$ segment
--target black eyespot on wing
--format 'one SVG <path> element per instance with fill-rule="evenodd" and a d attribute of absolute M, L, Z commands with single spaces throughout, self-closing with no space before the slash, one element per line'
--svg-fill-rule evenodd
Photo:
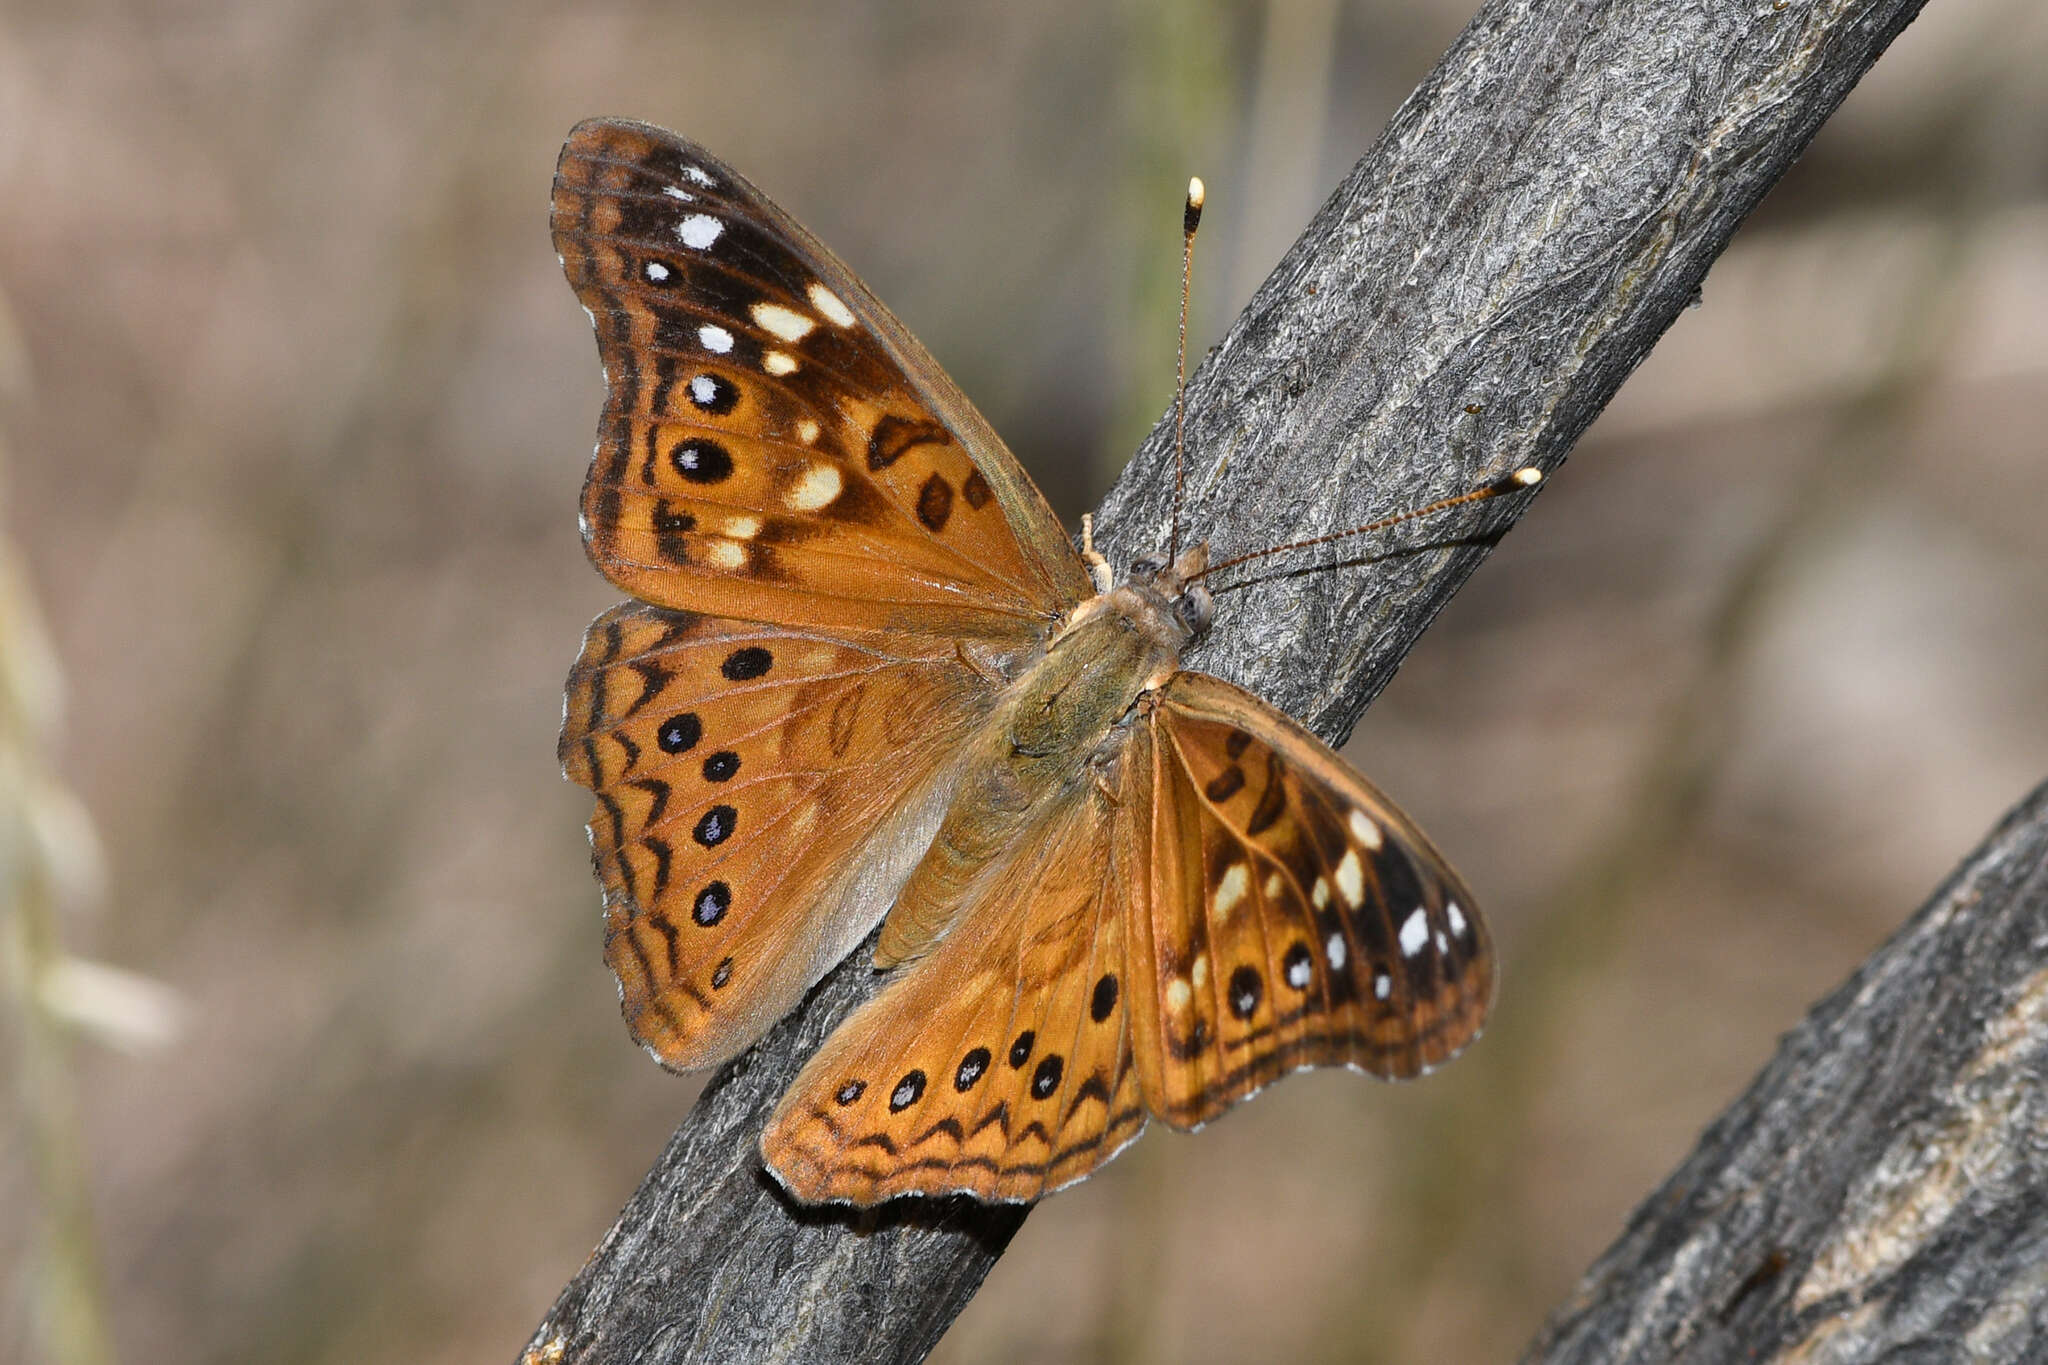
<path fill-rule="evenodd" d="M 992 491 L 978 470 L 970 473 L 962 486 L 961 492 L 971 508 L 978 511 L 994 499 Z"/>
<path fill-rule="evenodd" d="M 727 415 L 737 406 L 740 396 L 739 389 L 729 381 L 715 374 L 701 373 L 694 376 L 688 381 L 687 390 L 692 404 L 699 409 L 713 415 Z"/>
<path fill-rule="evenodd" d="M 735 465 L 730 454 L 719 442 L 698 436 L 680 443 L 671 450 L 671 462 L 679 475 L 690 482 L 702 485 L 717 484 L 729 477 Z"/>
<path fill-rule="evenodd" d="M 866 1090 L 866 1082 L 854 1078 L 844 1083 L 835 1094 L 835 1101 L 842 1107 L 850 1105 L 857 1101 Z"/>
<path fill-rule="evenodd" d="M 1227 999 L 1231 1013 L 1240 1019 L 1249 1019 L 1256 1011 L 1263 994 L 1263 980 L 1256 969 L 1247 964 L 1238 967 L 1233 973 L 1228 984 Z"/>
<path fill-rule="evenodd" d="M 747 681 L 764 675 L 772 668 L 773 658 L 768 649 L 758 646 L 747 646 L 736 650 L 723 661 L 720 670 L 729 681 Z"/>
<path fill-rule="evenodd" d="M 954 495 L 952 487 L 942 475 L 934 472 L 920 488 L 917 504 L 917 514 L 920 521 L 926 528 L 934 532 L 942 531 L 950 518 Z"/>
<path fill-rule="evenodd" d="M 674 755 L 689 751 L 700 741 L 702 734 L 702 723 L 695 713 L 684 712 L 673 716 L 661 725 L 657 733 L 657 742 L 663 752 Z"/>
<path fill-rule="evenodd" d="M 711 985 L 714 990 L 722 989 L 730 981 L 734 961 L 733 957 L 728 956 L 721 961 L 714 970 L 711 980 Z"/>
<path fill-rule="evenodd" d="M 707 848 L 714 847 L 729 838 L 736 824 L 737 810 L 731 805 L 719 804 L 706 811 L 693 830 L 693 837 L 702 846 Z"/>
<path fill-rule="evenodd" d="M 1009 1062 L 1013 1069 L 1021 1068 L 1029 1061 L 1035 1042 L 1035 1031 L 1026 1029 L 1013 1041 L 1008 1054 Z"/>
<path fill-rule="evenodd" d="M 924 1092 L 926 1084 L 926 1077 L 924 1071 L 915 1069 L 905 1075 L 891 1093 L 889 1107 L 891 1112 L 899 1112 L 919 1100 Z"/>
<path fill-rule="evenodd" d="M 711 927 L 720 922 L 729 908 L 731 901 L 731 892 L 729 886 L 721 880 L 714 880 L 703 888 L 693 902 L 692 918 L 701 927 Z"/>
<path fill-rule="evenodd" d="M 1063 1059 L 1056 1055 L 1049 1055 L 1043 1059 L 1035 1070 L 1030 1085 L 1030 1090 L 1033 1098 L 1042 1100 L 1050 1096 L 1057 1090 L 1063 1073 Z"/>
<path fill-rule="evenodd" d="M 964 1093 L 973 1087 L 987 1070 L 991 1061 L 991 1052 L 985 1047 L 976 1047 L 965 1055 L 958 1066 L 954 1080 L 955 1090 Z"/>
<path fill-rule="evenodd" d="M 702 766 L 702 772 L 705 779 L 712 782 L 725 782 L 736 774 L 740 766 L 739 756 L 733 751 L 725 750 L 714 753 L 705 759 Z"/>
<path fill-rule="evenodd" d="M 1285 953 L 1282 960 L 1283 978 L 1290 987 L 1298 991 L 1305 991 L 1313 984 L 1313 953 L 1306 943 L 1296 941 Z"/>
<path fill-rule="evenodd" d="M 1093 1021 L 1099 1024 L 1107 1020 L 1114 1009 L 1118 994 L 1118 982 L 1114 974 L 1106 973 L 1097 982 L 1093 991 L 1090 1004 L 1090 1014 Z"/>

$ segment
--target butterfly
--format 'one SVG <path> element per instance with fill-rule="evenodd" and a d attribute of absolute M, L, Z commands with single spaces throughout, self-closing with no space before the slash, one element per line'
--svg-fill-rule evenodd
<path fill-rule="evenodd" d="M 646 124 L 594 119 L 568 137 L 553 186 L 552 235 L 570 283 L 593 320 L 608 389 L 580 507 L 585 548 L 601 573 L 633 598 L 594 621 L 568 679 L 559 753 L 566 775 L 596 797 L 589 830 L 612 967 L 631 1034 L 664 1066 L 682 1071 L 722 1063 L 748 1047 L 880 924 L 873 960 L 888 982 L 825 1041 L 783 1097 L 759 1139 L 765 1166 L 797 1200 L 869 1205 L 906 1193 L 1026 1201 L 1085 1177 L 1137 1137 L 1150 1118 L 1193 1130 L 1288 1071 L 1335 1064 L 1394 1079 L 1428 1072 L 1478 1036 L 1495 983 L 1489 934 L 1463 882 L 1410 819 L 1304 728 L 1250 692 L 1179 665 L 1214 619 L 1205 547 L 1138 560 L 1119 581 L 1076 548 L 1017 459 L 913 336 L 834 255 L 739 175 L 692 142 Z"/>

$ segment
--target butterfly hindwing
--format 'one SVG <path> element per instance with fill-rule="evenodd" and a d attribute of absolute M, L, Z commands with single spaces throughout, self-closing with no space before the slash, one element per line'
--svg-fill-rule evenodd
<path fill-rule="evenodd" d="M 1203 674 L 1177 673 L 1150 705 L 1154 790 L 1147 893 L 1136 902 L 1133 938 L 1148 951 L 1151 985 L 1138 1060 L 1150 1108 L 1174 1126 L 1195 1127 L 1289 1070 L 1341 1064 L 1391 1079 L 1421 1074 L 1448 1060 L 1478 1035 L 1491 1000 L 1494 966 L 1487 929 L 1458 877 L 1408 818 L 1307 731 L 1255 696 Z"/>
<path fill-rule="evenodd" d="M 570 281 L 592 317 L 607 375 L 607 397 L 583 500 L 584 535 L 593 560 L 620 588 L 657 605 L 788 624 L 960 634 L 1015 642 L 1088 593 L 1087 579 L 1043 497 L 991 429 L 907 331 L 840 261 L 736 173 L 692 142 L 644 125 L 597 119 L 572 131 L 559 161 L 553 203 L 554 239 Z"/>
<path fill-rule="evenodd" d="M 680 1069 L 712 1065 L 752 1042 L 879 920 L 940 816 L 961 739 L 990 705 L 990 683 L 947 648 L 858 636 L 757 625 L 627 603 L 593 622 L 569 680 L 560 750 L 565 773 L 597 796 L 590 831 L 595 867 L 604 888 L 608 959 L 619 979 L 623 1009 L 636 1038 L 667 1065 Z"/>
<path fill-rule="evenodd" d="M 1148 771 L 1129 754 L 1101 788 L 1085 776 L 1032 836 L 979 881 L 983 894 L 952 933 L 840 1026 L 801 1072 L 763 1133 L 763 1156 L 786 1188 L 805 1201 L 844 1200 L 866 1205 L 897 1195 L 965 1193 L 992 1200 L 1027 1201 L 1084 1177 L 1136 1137 L 1146 1121 L 1132 1047 L 1126 901 L 1138 879 L 1135 824 L 1120 816 L 1145 807 Z"/>

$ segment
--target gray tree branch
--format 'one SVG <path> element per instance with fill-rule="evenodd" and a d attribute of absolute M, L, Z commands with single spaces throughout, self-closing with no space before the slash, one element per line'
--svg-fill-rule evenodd
<path fill-rule="evenodd" d="M 1719 1117 L 1552 1318 L 1524 1358 L 1526 1363 L 1942 1360 L 2040 1360 L 2048 1346 L 2048 1143 L 2048 783 L 2019 805 L 1902 930 L 1791 1032 L 1752 1088 Z"/>
<path fill-rule="evenodd" d="M 1922 3 L 1916 0 L 1495 0 L 1487 4 L 1311 223 L 1189 385 L 1189 527 L 1221 555 L 1352 525 L 1528 464 L 1552 469 L 1697 289 L 1741 221 Z M 871 1214 L 792 1207 L 761 1171 L 754 1146 L 761 1124 L 806 1057 L 878 984 L 858 951 L 756 1047 L 718 1073 L 609 1232 L 537 1329 L 524 1359 L 533 1362 L 916 1361 L 930 1350 L 1024 1220 L 1022 1208 L 906 1200 Z M 1266 568 L 1258 585 L 1226 596 L 1215 632 L 1189 663 L 1259 690 L 1333 742 L 1342 739 L 1425 626 L 1529 501 L 1519 495 L 1377 542 L 1353 572 L 1294 576 Z M 1099 537 L 1116 563 L 1166 543 L 1173 481 L 1170 422 L 1149 437 L 1101 509 Z"/>

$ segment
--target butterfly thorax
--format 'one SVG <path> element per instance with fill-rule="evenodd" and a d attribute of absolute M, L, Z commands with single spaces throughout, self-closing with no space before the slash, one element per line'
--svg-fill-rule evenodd
<path fill-rule="evenodd" d="M 1123 743 L 1143 698 L 1179 671 L 1181 651 L 1207 629 L 1212 613 L 1207 591 L 1186 581 L 1206 560 L 1206 547 L 1196 547 L 1172 565 L 1160 559 L 1139 560 L 1123 583 L 1078 605 L 1055 633 L 1044 652 L 1013 679 L 969 746 L 962 781 L 933 842 L 889 913 L 876 954 L 877 966 L 893 966 L 920 956 L 938 941 L 990 876 L 1001 876 L 1005 852 L 1023 846 L 1085 785 L 1092 800 L 1114 802 Z"/>

